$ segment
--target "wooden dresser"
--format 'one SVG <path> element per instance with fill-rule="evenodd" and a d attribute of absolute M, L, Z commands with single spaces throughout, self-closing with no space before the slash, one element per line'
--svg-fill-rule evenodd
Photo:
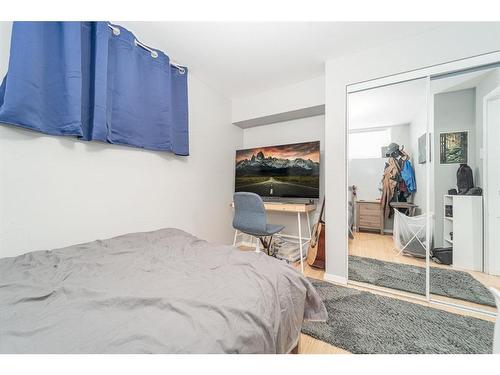
<path fill-rule="evenodd" d="M 382 206 L 380 200 L 360 200 L 356 202 L 356 230 L 360 232 L 360 229 L 371 230 L 375 230 L 380 231 L 381 234 L 384 234 L 384 222 Z"/>

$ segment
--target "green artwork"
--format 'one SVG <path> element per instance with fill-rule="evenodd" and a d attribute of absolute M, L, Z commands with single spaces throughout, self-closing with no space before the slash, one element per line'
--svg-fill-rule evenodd
<path fill-rule="evenodd" d="M 440 133 L 440 164 L 466 164 L 468 161 L 468 132 L 464 131 L 460 132 Z"/>

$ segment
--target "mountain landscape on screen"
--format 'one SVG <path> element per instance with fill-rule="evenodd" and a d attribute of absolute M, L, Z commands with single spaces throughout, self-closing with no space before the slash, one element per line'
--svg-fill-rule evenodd
<path fill-rule="evenodd" d="M 320 157 L 319 142 L 309 142 L 304 143 L 239 150 L 236 153 L 235 191 L 244 191 L 253 192 L 266 197 L 284 197 L 319 198 L 319 193 Z"/>

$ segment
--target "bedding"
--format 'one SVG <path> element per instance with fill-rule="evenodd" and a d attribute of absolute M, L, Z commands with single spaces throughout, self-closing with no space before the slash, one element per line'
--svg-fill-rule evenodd
<path fill-rule="evenodd" d="M 295 269 L 283 262 L 261 253 L 238 251 L 229 246 L 216 246 L 178 229 L 169 228 L 145 233 L 135 233 L 49 251 L 38 251 L 11 258 L 0 259 L 0 353 L 288 353 L 297 344 L 303 320 L 326 320 L 326 309 L 311 283 Z"/>

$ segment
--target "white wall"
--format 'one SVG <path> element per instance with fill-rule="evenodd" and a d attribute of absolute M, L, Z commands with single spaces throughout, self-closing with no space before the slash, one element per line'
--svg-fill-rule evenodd
<path fill-rule="evenodd" d="M 357 200 L 373 200 L 381 198 L 381 182 L 385 165 L 387 158 L 378 157 L 380 158 L 360 159 L 353 159 L 349 160 L 348 173 L 348 186 L 357 185 Z M 408 148 L 410 143 L 409 124 L 394 126 L 389 128 L 390 134 L 390 139 L 389 143 L 395 142 Z M 355 145 L 349 145 L 349 147 L 355 147 Z"/>
<path fill-rule="evenodd" d="M 477 171 L 476 154 L 476 146 L 475 105 L 476 101 L 475 94 L 475 89 L 462 90 L 438 94 L 434 98 L 434 144 L 432 153 L 437 156 L 434 160 L 434 174 L 435 204 L 434 208 L 435 220 L 435 227 L 434 242 L 435 246 L 446 246 L 443 242 L 443 196 L 448 193 L 448 189 L 457 188 L 457 184 L 456 173 L 460 164 L 441 164 L 439 159 L 440 151 L 440 133 L 460 131 L 468 131 L 468 164 L 473 171 Z"/>
<path fill-rule="evenodd" d="M 54 248 L 132 232 L 158 229 L 164 227 L 177 227 L 188 231 L 202 238 L 218 243 L 231 243 L 233 234 L 231 225 L 232 211 L 229 206 L 234 188 L 234 151 L 242 146 L 243 131 L 231 124 L 231 103 L 201 82 L 191 72 L 189 82 L 190 157 L 179 157 L 169 153 L 153 152 L 95 142 L 81 142 L 72 138 L 54 137 L 6 126 L 0 126 L 0 257 L 11 256 L 34 250 Z M 0 73 L 3 77 L 7 67 L 10 23 L 0 23 Z"/>
<path fill-rule="evenodd" d="M 324 87 L 325 81 L 323 76 L 281 87 L 258 94 L 240 98 L 234 98 L 232 101 L 232 122 L 236 122 L 282 113 L 293 111 L 325 104 L 325 94 Z"/>
<path fill-rule="evenodd" d="M 411 140 L 408 149 L 411 154 L 412 159 L 411 161 L 414 168 L 417 187 L 417 191 L 413 195 L 413 201 L 418 207 L 416 213 L 417 215 L 426 212 L 426 203 L 427 189 L 426 182 L 427 178 L 426 171 L 427 162 L 422 164 L 418 164 L 418 138 L 426 134 L 427 128 L 427 109 L 425 106 L 416 114 L 410 126 L 410 138 Z M 434 185 L 431 182 L 431 188 Z M 431 174 L 431 181 L 433 176 Z"/>
<path fill-rule="evenodd" d="M 500 85 L 500 68 L 496 68 L 480 81 L 476 87 L 476 139 L 476 155 L 475 155 L 477 162 L 476 170 L 474 174 L 474 179 L 475 185 L 484 188 L 483 175 L 482 150 L 483 148 L 483 130 L 484 126 L 483 119 L 483 103 L 484 97 L 494 89 Z"/>
<path fill-rule="evenodd" d="M 266 146 L 320 140 L 320 203 L 324 193 L 324 177 L 325 173 L 324 166 L 324 135 L 325 131 L 324 124 L 324 116 L 317 116 L 307 118 L 278 123 L 251 128 L 243 130 L 243 148 L 251 148 L 261 146 Z M 271 223 L 281 224 L 286 226 L 284 232 L 294 235 L 298 235 L 297 222 L 296 216 L 289 214 L 274 213 L 269 215 L 268 218 Z M 303 234 L 308 234 L 304 217 L 302 222 Z M 311 215 L 311 223 L 312 225 L 318 213 Z"/>
<path fill-rule="evenodd" d="M 357 189 L 357 200 L 375 200 L 381 198 L 381 184 L 385 163 L 387 159 L 381 158 L 373 158 L 369 159 L 352 159 L 348 161 L 348 186 L 356 185 Z"/>
<path fill-rule="evenodd" d="M 347 196 L 345 192 L 347 180 L 345 157 L 346 145 L 345 113 L 346 103 L 346 85 L 383 77 L 500 50 L 500 23 L 484 23 L 467 25 L 452 24 L 381 46 L 375 46 L 370 50 L 326 62 L 326 82 L 325 147 L 326 169 L 325 190 L 329 197 L 326 204 L 326 221 L 336 224 L 329 226 L 326 236 L 327 249 L 325 278 L 338 281 L 345 282 L 347 277 Z"/>
<path fill-rule="evenodd" d="M 486 146 L 483 142 L 484 128 L 485 126 L 483 108 L 483 101 L 485 96 L 499 86 L 500 86 L 500 68 L 497 68 L 486 76 L 476 87 L 476 125 L 477 129 L 476 134 L 476 145 L 478 168 L 477 178 L 475 180 L 475 184 L 480 187 L 487 189 L 485 180 L 484 182 L 483 159 L 482 151 Z M 487 202 L 489 207 L 485 206 L 484 211 L 485 227 L 484 234 L 484 258 L 485 272 L 493 274 L 500 274 L 500 261 L 495 261 L 499 258 L 500 250 L 490 245 L 490 231 L 488 223 L 488 210 L 492 204 Z"/>
<path fill-rule="evenodd" d="M 0 75 L 2 80 L 8 68 L 8 59 L 10 47 L 11 30 L 12 26 L 12 22 L 0 22 Z"/>

